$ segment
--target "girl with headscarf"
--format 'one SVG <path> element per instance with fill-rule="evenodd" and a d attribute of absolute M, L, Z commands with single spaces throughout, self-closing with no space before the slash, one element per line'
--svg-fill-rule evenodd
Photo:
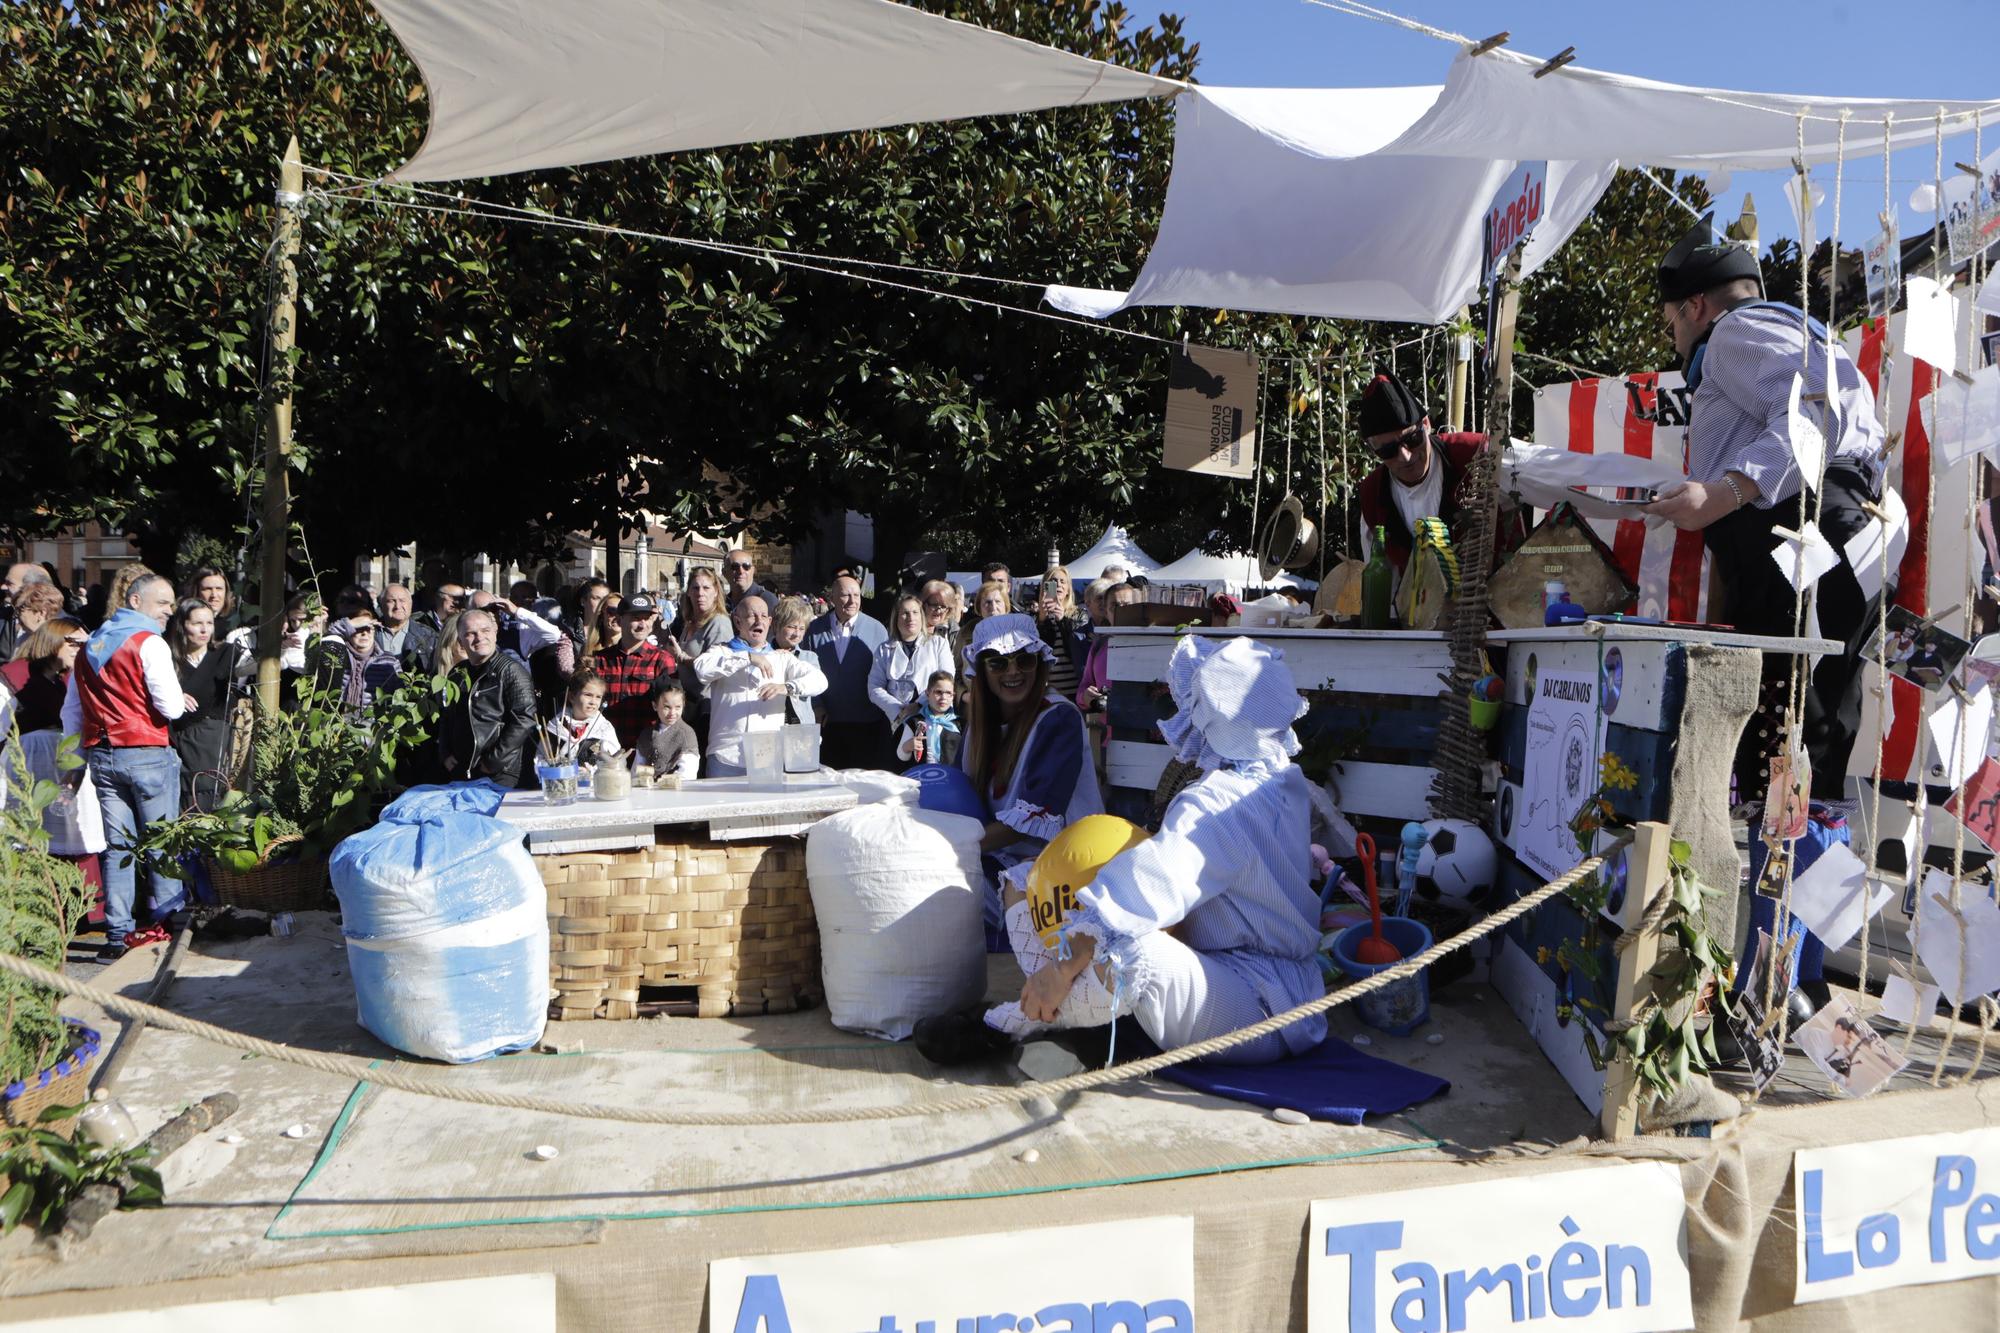
<path fill-rule="evenodd" d="M 337 690 L 339 711 L 356 720 L 365 718 L 376 691 L 392 683 L 399 669 L 395 657 L 376 648 L 377 623 L 370 612 L 357 611 L 332 623 L 314 648 L 313 676 L 316 688 Z"/>
<path fill-rule="evenodd" d="M 1308 782 L 1290 758 L 1300 747 L 1290 727 L 1307 710 L 1281 654 L 1247 637 L 1218 641 L 1190 636 L 1179 641 L 1169 667 L 1169 686 L 1179 711 L 1160 726 L 1181 760 L 1198 765 L 1205 775 L 1174 798 L 1156 835 L 1109 860 L 1081 890 L 1053 951 L 1044 946 L 1023 895 L 1026 867 L 1008 876 L 1006 921 L 1009 939 L 1027 975 L 1020 1000 L 977 1013 L 926 1020 L 915 1032 L 921 1050 L 942 1064 L 982 1056 L 1052 1027 L 1103 1026 L 1130 1014 L 1162 1050 L 1190 1045 L 1252 1024 L 1326 993 L 1317 958 L 1319 901 L 1311 888 Z M 1264 1063 L 1309 1050 L 1325 1038 L 1325 1017 L 1315 1016 L 1208 1058 L 1227 1063 Z"/>

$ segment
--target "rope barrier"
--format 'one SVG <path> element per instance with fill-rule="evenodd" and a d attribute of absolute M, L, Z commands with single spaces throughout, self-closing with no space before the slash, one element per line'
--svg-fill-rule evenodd
<path fill-rule="evenodd" d="M 757 1112 L 709 1112 L 612 1106 L 451 1085 L 421 1066 L 399 1063 L 381 1067 L 362 1057 L 300 1050 L 129 999 L 13 955 L 0 955 L 0 971 L 87 1002 L 116 1015 L 262 1057 L 421 1096 L 504 1109 L 639 1124 L 723 1127 L 852 1123 L 970 1112 L 1062 1096 L 1135 1079 L 1256 1040 L 1392 985 L 1511 923 L 1596 872 L 1609 856 L 1631 843 L 1629 834 L 1573 869 L 1463 932 L 1362 981 L 1239 1030 L 1129 1063 L 1092 1070 L 1050 1081 L 984 1090 L 969 1095 L 906 1105 Z"/>

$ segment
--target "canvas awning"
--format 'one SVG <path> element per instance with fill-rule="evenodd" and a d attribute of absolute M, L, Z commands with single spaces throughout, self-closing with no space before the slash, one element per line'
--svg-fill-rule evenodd
<path fill-rule="evenodd" d="M 1286 588 L 1309 589 L 1317 587 L 1317 583 L 1282 571 L 1269 580 L 1262 577 L 1257 558 L 1249 554 L 1212 554 L 1198 547 L 1175 561 L 1152 572 L 1148 577 L 1154 585 L 1205 585 L 1212 591 L 1239 592 L 1246 588 Z"/>
<path fill-rule="evenodd" d="M 1100 577 L 1107 568 L 1114 565 L 1122 566 L 1130 574 L 1152 574 L 1159 563 L 1140 548 L 1123 527 L 1113 524 L 1108 526 L 1096 544 L 1075 558 L 1064 562 L 1074 582 L 1085 583 Z"/>
<path fill-rule="evenodd" d="M 414 182 L 464 179 L 698 148 L 1172 94 L 1184 85 L 881 0 L 596 0 L 578 7 L 539 0 L 371 0 L 420 68 L 429 93 L 430 123 L 424 145 L 391 179 Z"/>
<path fill-rule="evenodd" d="M 1394 155 L 1385 148 L 1423 118 L 1440 95 L 1437 86 L 1366 89 L 1270 89 L 1197 86 L 1178 101 L 1173 169 L 1158 235 L 1130 292 L 1052 285 L 1044 298 L 1060 310 L 1100 319 L 1133 306 L 1185 306 L 1436 324 L 1477 298 L 1483 262 L 1480 218 L 1517 163 L 1516 157 Z M 1587 216 L 1616 171 L 1608 156 L 1604 161 L 1549 161 L 1544 217 L 1527 244 L 1524 271 L 1537 269 Z"/>

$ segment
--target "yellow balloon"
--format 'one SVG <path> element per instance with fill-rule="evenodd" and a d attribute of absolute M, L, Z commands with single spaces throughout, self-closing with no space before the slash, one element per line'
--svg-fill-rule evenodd
<path fill-rule="evenodd" d="M 1145 830 L 1115 815 L 1089 815 L 1071 824 L 1050 841 L 1035 862 L 1028 880 L 1027 895 L 1032 922 L 1047 948 L 1056 949 L 1061 924 L 1076 905 L 1076 891 L 1089 885 L 1104 865 L 1150 836 Z"/>

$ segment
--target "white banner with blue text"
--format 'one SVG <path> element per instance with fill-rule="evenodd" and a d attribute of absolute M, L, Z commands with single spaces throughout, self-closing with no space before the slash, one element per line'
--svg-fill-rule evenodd
<path fill-rule="evenodd" d="M 716 1260 L 709 1265 L 708 1333 L 1071 1333 L 1194 1333 L 1193 1224 L 1189 1217 L 1165 1217 L 809 1253 Z"/>
<path fill-rule="evenodd" d="M 1308 1240 L 1308 1333 L 1466 1333 L 1539 1327 L 1589 1328 L 1594 1333 L 1664 1333 L 1693 1327 L 1682 1187 L 1677 1167 L 1647 1163 L 1313 1202 Z"/>
<path fill-rule="evenodd" d="M 1797 1152 L 1794 1161 L 1797 1252 L 1795 1300 L 1802 1304 L 1884 1289 L 2000 1274 L 2000 1129 L 1988 1128 L 1956 1133 L 1916 1136 Z"/>

